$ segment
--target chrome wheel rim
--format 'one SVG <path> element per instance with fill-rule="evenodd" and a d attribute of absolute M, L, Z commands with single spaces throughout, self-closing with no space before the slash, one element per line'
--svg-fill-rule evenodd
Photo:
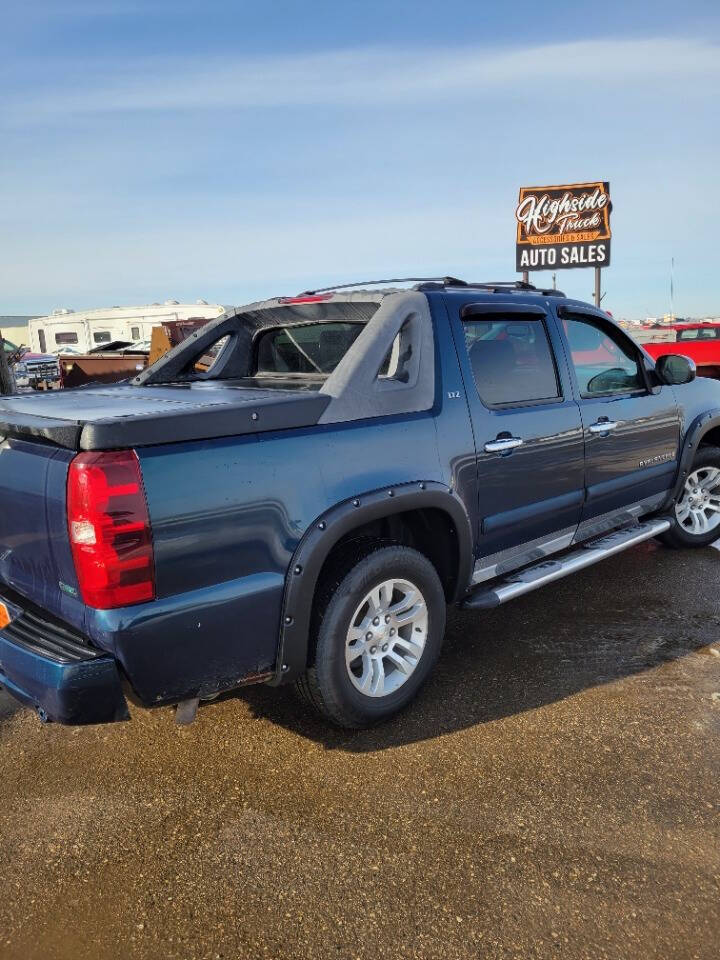
<path fill-rule="evenodd" d="M 678 524 L 688 534 L 700 536 L 714 531 L 720 524 L 720 469 L 708 466 L 697 469 L 688 476 L 682 494 L 675 507 L 675 513 Z"/>
<path fill-rule="evenodd" d="M 372 588 L 357 607 L 347 632 L 346 645 L 346 668 L 353 686 L 365 696 L 378 698 L 391 695 L 407 682 L 414 672 L 422 656 L 427 639 L 428 621 L 427 605 L 420 589 L 408 580 L 392 578 L 384 581 Z"/>

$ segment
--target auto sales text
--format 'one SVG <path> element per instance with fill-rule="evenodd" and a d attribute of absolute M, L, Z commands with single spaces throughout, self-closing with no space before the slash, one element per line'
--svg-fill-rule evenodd
<path fill-rule="evenodd" d="M 578 267 L 597 266 L 601 267 L 607 264 L 607 251 L 608 245 L 604 243 L 596 244 L 592 243 L 576 244 L 564 245 L 560 244 L 526 247 L 518 251 L 518 261 L 517 266 L 518 270 L 547 269 L 560 266 L 565 267 Z"/>

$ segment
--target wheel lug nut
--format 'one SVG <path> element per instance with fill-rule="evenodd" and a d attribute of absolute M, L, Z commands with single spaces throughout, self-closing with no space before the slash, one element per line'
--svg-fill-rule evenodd
<path fill-rule="evenodd" d="M 389 649 L 389 645 L 390 644 L 386 643 L 382 646 L 382 651 L 385 652 Z"/>
<path fill-rule="evenodd" d="M 391 618 L 389 614 L 385 616 L 385 622 L 386 624 L 390 622 Z"/>
<path fill-rule="evenodd" d="M 365 636 L 366 641 L 370 642 L 373 638 L 373 636 L 372 632 L 367 632 Z"/>
<path fill-rule="evenodd" d="M 394 628 L 391 628 L 389 632 L 390 636 L 394 636 L 396 631 L 395 630 Z"/>
<path fill-rule="evenodd" d="M 376 626 L 380 624 L 380 619 L 379 617 L 375 617 L 372 622 Z"/>
<path fill-rule="evenodd" d="M 370 653 L 374 655 L 375 654 L 377 653 L 377 646 L 372 645 L 370 649 Z"/>

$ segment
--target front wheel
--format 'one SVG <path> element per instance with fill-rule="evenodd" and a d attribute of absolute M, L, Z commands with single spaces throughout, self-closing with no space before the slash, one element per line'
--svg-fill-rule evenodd
<path fill-rule="evenodd" d="M 348 571 L 337 571 L 325 588 L 316 625 L 314 663 L 297 685 L 301 695 L 321 713 L 339 725 L 352 728 L 366 727 L 387 718 L 402 708 L 414 697 L 438 658 L 445 628 L 445 597 L 436 569 L 422 553 L 403 546 L 389 546 L 373 550 Z"/>
<path fill-rule="evenodd" d="M 680 495 L 673 508 L 672 527 L 660 537 L 667 545 L 678 548 L 691 547 L 705 547 L 720 537 L 720 447 L 706 446 L 699 449 Z"/>

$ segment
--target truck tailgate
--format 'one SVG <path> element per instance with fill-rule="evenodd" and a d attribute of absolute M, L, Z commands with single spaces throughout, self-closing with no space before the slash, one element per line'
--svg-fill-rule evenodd
<path fill-rule="evenodd" d="M 67 531 L 65 502 L 68 467 L 73 455 L 70 451 L 48 444 L 15 438 L 0 439 L 0 594 L 6 586 L 41 607 L 82 629 L 85 609 L 78 597 L 77 583 Z"/>

